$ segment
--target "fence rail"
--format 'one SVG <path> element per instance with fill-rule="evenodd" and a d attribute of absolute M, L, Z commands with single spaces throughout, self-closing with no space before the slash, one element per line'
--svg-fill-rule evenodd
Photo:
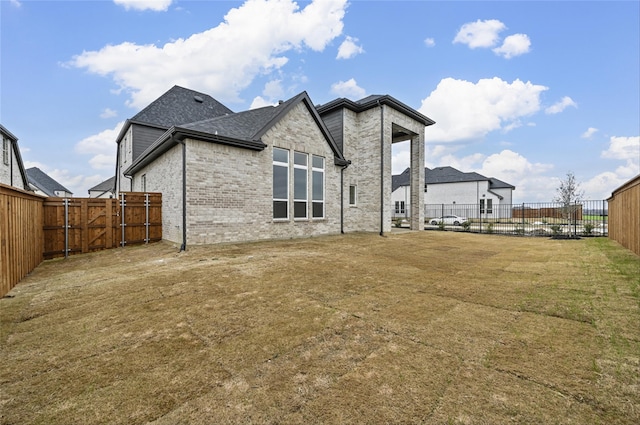
<path fill-rule="evenodd" d="M 48 259 L 129 245 L 158 241 L 162 239 L 161 204 L 161 193 L 143 193 L 123 192 L 118 199 L 100 198 L 47 198 L 44 203 L 44 258 Z"/>
<path fill-rule="evenodd" d="M 592 200 L 568 205 L 553 202 L 549 203 L 530 203 L 493 205 L 477 204 L 425 204 L 424 210 L 425 216 L 425 228 L 430 229 L 444 227 L 449 230 L 461 230 L 484 233 L 512 234 L 534 236 L 574 235 L 581 236 L 608 236 L 608 208 L 607 201 L 601 200 Z M 392 208 L 392 217 L 396 220 L 408 218 L 408 209 L 401 211 Z M 453 225 L 453 219 L 441 221 L 441 217 L 458 216 L 464 220 L 455 220 L 460 225 Z"/>

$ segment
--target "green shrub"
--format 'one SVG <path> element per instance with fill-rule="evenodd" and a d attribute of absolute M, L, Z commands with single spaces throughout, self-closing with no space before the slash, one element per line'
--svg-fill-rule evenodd
<path fill-rule="evenodd" d="M 554 236 L 557 235 L 559 235 L 561 232 L 561 226 L 557 224 L 550 226 L 551 229 Z"/>
<path fill-rule="evenodd" d="M 591 235 L 593 230 L 595 226 L 591 223 L 588 223 L 584 224 L 584 234 L 587 235 Z"/>
<path fill-rule="evenodd" d="M 444 221 L 440 221 L 438 224 L 438 229 L 444 231 L 445 229 L 445 225 Z"/>
<path fill-rule="evenodd" d="M 486 233 L 491 234 L 493 233 L 493 223 L 488 223 L 486 226 Z"/>
<path fill-rule="evenodd" d="M 401 227 L 403 222 L 403 218 L 401 217 L 397 217 L 393 219 L 394 226 L 397 228 L 399 228 Z"/>
<path fill-rule="evenodd" d="M 469 221 L 465 221 L 462 225 L 464 231 L 468 231 L 470 230 L 471 222 Z"/>

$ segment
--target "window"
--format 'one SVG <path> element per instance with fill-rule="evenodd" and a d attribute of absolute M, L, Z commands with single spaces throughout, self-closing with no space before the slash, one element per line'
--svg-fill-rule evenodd
<path fill-rule="evenodd" d="M 492 212 L 492 199 L 487 199 L 487 214 L 491 214 Z"/>
<path fill-rule="evenodd" d="M 396 201 L 395 204 L 395 213 L 398 214 L 404 214 L 405 212 L 405 202 L 403 201 Z"/>
<path fill-rule="evenodd" d="M 289 176 L 289 151 L 279 148 L 273 147 L 273 219 L 288 219 Z"/>
<path fill-rule="evenodd" d="M 324 167 L 325 161 L 323 157 L 312 155 L 312 218 L 324 218 Z"/>
<path fill-rule="evenodd" d="M 480 212 L 481 214 L 485 213 L 485 201 L 486 200 L 482 199 L 480 201 Z"/>
<path fill-rule="evenodd" d="M 307 218 L 308 192 L 308 187 L 307 183 L 308 177 L 308 155 L 304 153 L 294 152 L 294 219 L 300 219 Z"/>
<path fill-rule="evenodd" d="M 9 140 L 5 138 L 3 138 L 3 162 L 5 165 L 9 165 Z"/>
<path fill-rule="evenodd" d="M 356 206 L 357 204 L 357 186 L 355 185 L 350 185 L 349 188 L 349 205 L 352 206 Z"/>
<path fill-rule="evenodd" d="M 142 192 L 146 192 L 146 174 L 143 174 L 141 177 L 141 190 Z"/>

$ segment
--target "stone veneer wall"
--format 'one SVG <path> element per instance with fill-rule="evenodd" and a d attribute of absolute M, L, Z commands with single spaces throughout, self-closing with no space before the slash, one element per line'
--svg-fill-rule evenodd
<path fill-rule="evenodd" d="M 187 140 L 187 245 L 304 237 L 340 233 L 340 167 L 334 165 L 334 154 L 303 103 L 295 107 L 261 138 L 267 146 L 263 151 L 255 151 L 218 144 L 193 140 Z M 314 219 L 294 220 L 292 195 L 289 202 L 290 220 L 284 221 L 273 221 L 272 202 L 272 150 L 274 146 L 290 150 L 290 194 L 293 194 L 293 152 L 297 151 L 325 157 L 325 219 Z M 311 180 L 309 172 L 309 216 L 311 216 Z M 309 171 L 311 167 L 311 156 L 309 156 Z M 147 175 L 147 188 L 149 188 L 149 175 Z"/>

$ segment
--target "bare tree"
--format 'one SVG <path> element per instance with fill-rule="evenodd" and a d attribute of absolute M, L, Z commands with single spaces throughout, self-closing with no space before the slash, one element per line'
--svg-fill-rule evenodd
<path fill-rule="evenodd" d="M 554 201 L 562 204 L 562 212 L 564 217 L 570 224 L 572 217 L 578 209 L 585 192 L 580 189 L 580 185 L 577 181 L 573 172 L 569 171 L 567 174 L 565 179 L 560 181 L 560 185 L 556 190 L 556 195 Z"/>

